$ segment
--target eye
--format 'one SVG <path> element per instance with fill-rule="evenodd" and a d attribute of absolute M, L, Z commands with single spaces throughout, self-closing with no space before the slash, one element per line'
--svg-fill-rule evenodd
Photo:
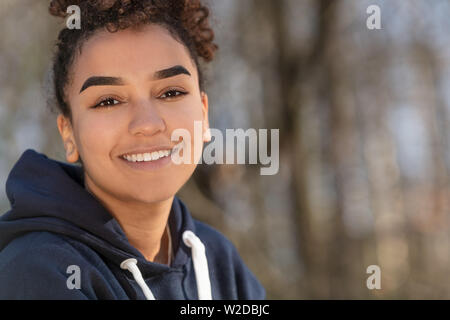
<path fill-rule="evenodd" d="M 107 98 L 105 99 L 104 99 L 94 106 L 91 108 L 107 108 L 121 103 L 117 100 L 113 98 Z"/>
<path fill-rule="evenodd" d="M 163 99 L 163 100 L 167 99 L 171 99 L 186 95 L 188 93 L 175 89 L 171 89 L 162 94 L 159 98 L 159 99 Z"/>

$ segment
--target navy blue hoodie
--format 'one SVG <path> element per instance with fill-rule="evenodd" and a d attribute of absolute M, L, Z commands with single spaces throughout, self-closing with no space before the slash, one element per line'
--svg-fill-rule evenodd
<path fill-rule="evenodd" d="M 265 290 L 245 265 L 231 242 L 213 228 L 193 219 L 185 205 L 175 196 L 168 221 L 173 245 L 173 259 L 170 266 L 147 261 L 143 255 L 129 243 L 120 225 L 98 200 L 85 189 L 83 172 L 80 167 L 53 160 L 33 150 L 26 150 L 11 171 L 6 182 L 6 192 L 12 208 L 0 218 L 0 299 L 149 299 L 149 295 L 157 299 L 198 299 L 203 289 L 203 298 L 212 295 L 212 299 L 265 299 Z"/>

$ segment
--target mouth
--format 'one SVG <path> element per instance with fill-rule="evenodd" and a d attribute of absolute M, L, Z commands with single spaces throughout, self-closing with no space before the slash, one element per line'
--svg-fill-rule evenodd
<path fill-rule="evenodd" d="M 171 149 L 166 149 L 149 152 L 133 153 L 121 155 L 120 158 L 126 161 L 131 163 L 150 162 L 155 162 L 162 159 L 166 158 L 170 158 L 171 155 L 179 151 L 183 144 L 183 141 L 182 141 L 176 145 Z"/>

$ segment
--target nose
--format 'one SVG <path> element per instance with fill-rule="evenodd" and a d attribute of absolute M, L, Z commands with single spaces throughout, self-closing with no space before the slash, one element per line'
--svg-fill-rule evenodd
<path fill-rule="evenodd" d="M 132 109 L 133 114 L 131 120 L 129 124 L 129 131 L 132 135 L 136 135 L 151 136 L 159 132 L 163 132 L 166 128 L 166 125 L 163 119 L 158 112 L 158 110 L 148 101 L 140 102 L 135 104 Z"/>

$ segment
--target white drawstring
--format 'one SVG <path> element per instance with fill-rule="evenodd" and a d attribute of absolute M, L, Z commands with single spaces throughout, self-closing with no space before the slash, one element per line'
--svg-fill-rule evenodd
<path fill-rule="evenodd" d="M 191 248 L 192 257 L 194 266 L 194 270 L 196 278 L 198 295 L 199 300 L 212 300 L 211 288 L 208 265 L 206 257 L 205 246 L 197 236 L 191 231 L 185 231 L 182 236 L 184 244 Z M 121 268 L 130 271 L 143 292 L 147 300 L 156 300 L 150 289 L 145 282 L 139 269 L 137 266 L 137 260 L 132 258 L 123 261 L 120 265 Z"/>
<path fill-rule="evenodd" d="M 205 247 L 199 238 L 191 231 L 185 231 L 182 237 L 185 245 L 191 248 L 193 262 L 197 285 L 198 295 L 199 300 L 212 300 L 211 287 L 207 260 L 206 258 Z"/>
<path fill-rule="evenodd" d="M 150 289 L 145 282 L 139 269 L 137 266 L 137 260 L 133 258 L 125 260 L 120 264 L 121 269 L 126 269 L 130 271 L 143 292 L 147 300 L 155 300 L 155 298 L 153 294 Z"/>

